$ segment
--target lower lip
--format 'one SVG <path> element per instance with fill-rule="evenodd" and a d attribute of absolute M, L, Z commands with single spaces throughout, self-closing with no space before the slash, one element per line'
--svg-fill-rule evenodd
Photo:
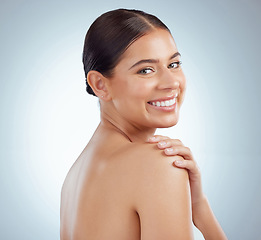
<path fill-rule="evenodd" d="M 158 110 L 166 112 L 173 112 L 171 111 L 175 110 L 177 102 L 174 102 L 176 103 L 170 106 L 163 106 L 165 107 L 161 106 L 155 106 L 148 103 L 151 107 L 157 110 Z"/>

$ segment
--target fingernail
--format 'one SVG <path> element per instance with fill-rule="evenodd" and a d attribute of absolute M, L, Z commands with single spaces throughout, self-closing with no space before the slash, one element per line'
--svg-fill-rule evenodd
<path fill-rule="evenodd" d="M 166 142 L 164 141 L 162 141 L 158 143 L 160 146 L 165 146 L 166 144 Z"/>
<path fill-rule="evenodd" d="M 181 166 L 183 165 L 183 162 L 178 160 L 176 160 L 175 163 L 176 165 Z"/>
<path fill-rule="evenodd" d="M 148 141 L 156 141 L 156 137 L 150 137 L 149 136 Z"/>
<path fill-rule="evenodd" d="M 167 148 L 164 150 L 168 153 L 172 153 L 173 151 L 173 149 L 171 148 Z"/>

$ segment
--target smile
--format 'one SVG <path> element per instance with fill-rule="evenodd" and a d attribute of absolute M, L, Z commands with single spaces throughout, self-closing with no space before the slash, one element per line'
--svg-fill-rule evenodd
<path fill-rule="evenodd" d="M 150 104 L 154 106 L 161 107 L 166 107 L 173 106 L 176 102 L 176 98 L 174 98 L 169 100 L 163 101 L 153 101 L 147 102 Z"/>

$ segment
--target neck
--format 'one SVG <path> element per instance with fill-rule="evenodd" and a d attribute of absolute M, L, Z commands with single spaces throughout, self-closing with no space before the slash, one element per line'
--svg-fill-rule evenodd
<path fill-rule="evenodd" d="M 155 134 L 156 128 L 148 128 L 144 127 L 136 126 L 130 123 L 121 121 L 117 121 L 117 120 L 112 118 L 108 115 L 104 113 L 101 113 L 101 122 L 100 127 L 105 129 L 109 129 L 113 131 L 117 132 L 126 138 L 128 141 L 133 142 L 146 142 L 148 138 L 153 136 Z"/>

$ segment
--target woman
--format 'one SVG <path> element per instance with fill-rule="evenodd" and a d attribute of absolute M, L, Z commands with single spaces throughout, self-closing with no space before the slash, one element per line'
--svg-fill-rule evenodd
<path fill-rule="evenodd" d="M 189 149 L 179 141 L 160 136 L 153 136 L 157 128 L 164 128 L 173 126 L 177 124 L 179 115 L 179 109 L 183 101 L 186 87 L 186 80 L 180 65 L 180 55 L 168 28 L 155 16 L 136 10 L 117 9 L 104 14 L 97 18 L 91 26 L 86 35 L 83 56 L 83 63 L 86 76 L 87 92 L 99 98 L 101 117 L 101 121 L 91 139 L 68 173 L 63 186 L 61 198 L 61 240 L 78 240 L 82 239 L 97 240 L 120 240 L 193 239 L 192 224 L 194 223 L 204 235 L 205 239 L 226 239 L 225 235 L 214 216 L 206 198 L 202 191 L 200 173 Z"/>

